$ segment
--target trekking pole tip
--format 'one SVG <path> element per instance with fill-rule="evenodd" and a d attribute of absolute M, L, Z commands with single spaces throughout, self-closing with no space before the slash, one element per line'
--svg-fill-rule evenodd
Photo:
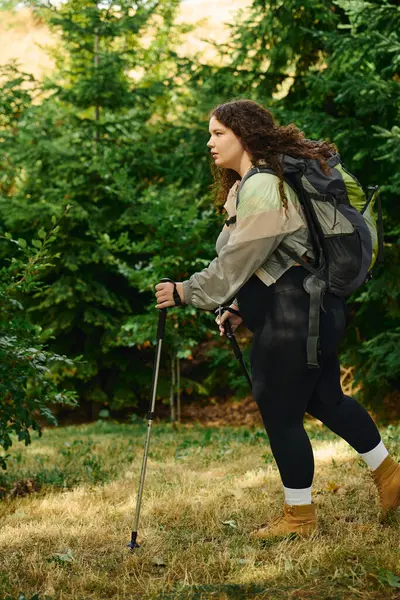
<path fill-rule="evenodd" d="M 136 541 L 137 537 L 137 532 L 132 532 L 132 535 L 131 540 L 129 544 L 127 544 L 127 547 L 130 548 L 131 551 L 134 552 L 134 550 L 141 547 Z"/>

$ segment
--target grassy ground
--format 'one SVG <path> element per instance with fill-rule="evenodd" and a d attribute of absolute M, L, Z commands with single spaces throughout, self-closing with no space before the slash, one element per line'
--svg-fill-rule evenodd
<path fill-rule="evenodd" d="M 249 532 L 281 511 L 283 504 L 282 486 L 264 431 L 259 428 L 213 428 L 195 425 L 154 424 L 139 527 L 140 549 L 133 554 L 125 547 L 130 538 L 146 432 L 146 422 L 128 425 L 100 422 L 89 425 L 48 430 L 26 450 L 15 445 L 8 471 L 0 476 L 3 498 L 0 502 L 0 599 L 121 600 L 158 598 L 168 600 L 251 598 L 274 600 L 399 599 L 400 593 L 399 516 L 384 524 L 379 523 L 376 491 L 365 465 L 348 445 L 315 421 L 306 421 L 315 456 L 314 498 L 319 516 L 320 529 L 311 540 L 286 540 L 265 545 L 248 537 Z M 400 426 L 393 425 L 381 430 L 384 442 L 394 456 L 399 457 Z"/>

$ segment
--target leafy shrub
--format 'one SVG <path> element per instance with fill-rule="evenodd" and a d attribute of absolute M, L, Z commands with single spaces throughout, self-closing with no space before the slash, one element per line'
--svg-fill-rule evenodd
<path fill-rule="evenodd" d="M 24 441 L 26 447 L 31 441 L 31 429 L 42 435 L 41 418 L 54 425 L 58 423 L 49 408 L 49 404 L 67 404 L 73 406 L 77 403 L 75 392 L 58 390 L 57 377 L 50 369 L 55 364 L 70 368 L 75 363 L 63 356 L 47 351 L 41 341 L 43 331 L 41 327 L 30 323 L 23 302 L 24 296 L 34 293 L 43 287 L 38 279 L 39 274 L 51 267 L 49 249 L 50 244 L 54 241 L 58 228 L 57 219 L 53 218 L 53 228 L 47 233 L 41 229 L 38 233 L 39 239 L 33 239 L 30 246 L 23 238 L 16 240 L 8 233 L 0 236 L 4 243 L 16 245 L 15 255 L 6 259 L 0 267 L 0 324 L 1 328 L 0 343 L 0 445 L 6 452 L 12 445 L 12 434 L 16 434 L 18 441 Z M 0 455 L 0 465 L 5 470 L 7 458 L 11 455 Z"/>

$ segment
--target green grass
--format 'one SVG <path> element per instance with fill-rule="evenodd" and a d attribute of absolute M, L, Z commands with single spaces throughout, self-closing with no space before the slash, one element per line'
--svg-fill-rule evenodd
<path fill-rule="evenodd" d="M 274 600 L 400 599 L 399 517 L 383 524 L 379 522 L 378 498 L 366 466 L 346 443 L 314 421 L 307 420 L 306 425 L 314 450 L 316 468 L 313 490 L 319 521 L 319 531 L 311 540 L 283 540 L 265 544 L 251 540 L 248 534 L 256 527 L 281 512 L 283 504 L 282 484 L 264 430 L 253 428 L 217 428 L 189 425 L 153 424 L 139 528 L 140 549 L 133 554 L 125 547 L 130 539 L 147 428 L 146 422 L 129 425 L 101 421 L 88 425 L 47 430 L 27 448 L 14 444 L 8 470 L 0 474 L 0 486 L 9 493 L 0 502 L 0 600 L 21 600 L 162 599 L 169 600 L 251 598 Z M 391 425 L 381 431 L 384 443 L 398 459 L 400 426 Z M 20 480 L 33 480 L 38 491 L 29 495 L 11 497 L 10 492 L 24 487 Z"/>

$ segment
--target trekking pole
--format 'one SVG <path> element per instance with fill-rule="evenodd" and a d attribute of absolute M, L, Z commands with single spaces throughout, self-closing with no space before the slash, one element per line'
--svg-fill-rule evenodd
<path fill-rule="evenodd" d="M 242 367 L 245 375 L 250 387 L 250 390 L 252 390 L 252 381 L 243 358 L 242 353 L 238 344 L 234 333 L 233 333 L 230 321 L 227 319 L 223 324 L 225 333 L 231 344 L 235 355 Z M 226 310 L 232 311 L 228 306 L 228 308 L 225 307 L 221 310 L 225 311 Z"/>
<path fill-rule="evenodd" d="M 159 371 L 162 344 L 164 336 L 167 312 L 167 308 L 160 309 L 157 334 L 157 346 L 153 374 L 150 408 L 147 418 L 148 418 L 147 435 L 142 466 L 140 482 L 137 499 L 136 510 L 132 531 L 131 540 L 127 546 L 133 551 L 141 546 L 137 542 L 137 534 L 141 503 L 145 477 L 152 422 L 155 415 L 155 406 L 157 386 Z M 174 283 L 171 279 L 165 278 L 160 280 L 160 283 L 165 282 L 169 282 Z"/>

